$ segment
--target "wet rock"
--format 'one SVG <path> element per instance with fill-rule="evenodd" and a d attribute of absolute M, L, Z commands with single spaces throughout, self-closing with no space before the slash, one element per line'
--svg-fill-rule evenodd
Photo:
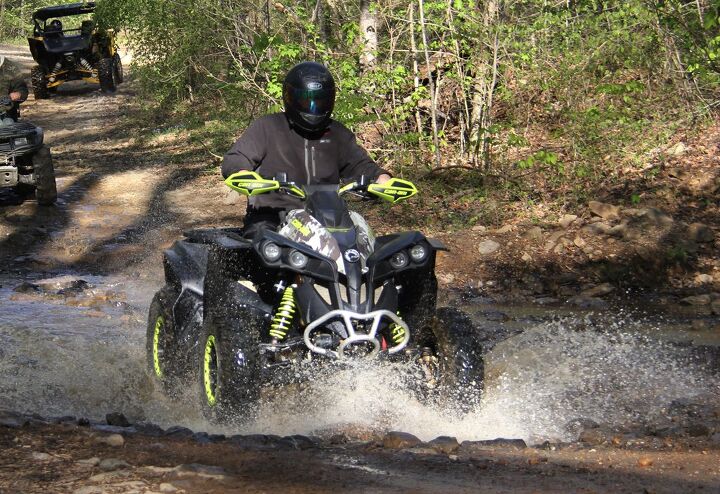
<path fill-rule="evenodd" d="M 698 295 L 686 297 L 679 302 L 684 305 L 699 306 L 709 305 L 712 300 L 710 294 L 701 294 L 703 295 Z"/>
<path fill-rule="evenodd" d="M 77 419 L 77 425 L 82 426 L 86 426 L 90 425 L 90 420 L 84 417 L 82 417 Z"/>
<path fill-rule="evenodd" d="M 255 435 L 235 435 L 230 437 L 229 441 L 243 449 L 254 450 L 260 450 L 277 449 L 279 441 L 283 438 L 279 436 L 271 435 L 253 434 Z"/>
<path fill-rule="evenodd" d="M 455 437 L 444 436 L 440 436 L 428 442 L 428 446 L 439 452 L 446 454 L 450 454 L 453 453 L 459 449 L 460 445 Z"/>
<path fill-rule="evenodd" d="M 691 240 L 698 243 L 708 243 L 714 241 L 714 232 L 706 225 L 702 223 L 693 223 L 688 226 L 687 233 L 687 237 Z"/>
<path fill-rule="evenodd" d="M 26 416 L 12 412 L 0 411 L 0 427 L 15 428 L 20 428 L 29 425 L 30 421 Z"/>
<path fill-rule="evenodd" d="M 488 255 L 494 253 L 500 249 L 500 244 L 494 240 L 488 239 L 484 240 L 478 244 L 478 250 L 481 255 Z"/>
<path fill-rule="evenodd" d="M 138 431 L 133 427 L 123 427 L 112 425 L 98 424 L 94 424 L 90 427 L 94 430 L 106 433 L 117 434 L 121 434 L 134 433 Z"/>
<path fill-rule="evenodd" d="M 36 284 L 28 282 L 24 282 L 14 288 L 13 291 L 19 293 L 29 294 L 33 293 L 37 293 L 41 291 L 39 286 Z"/>
<path fill-rule="evenodd" d="M 107 472 L 126 469 L 131 468 L 130 464 L 123 460 L 115 458 L 107 458 L 101 460 L 98 465 L 101 470 Z"/>
<path fill-rule="evenodd" d="M 498 438 L 493 440 L 473 441 L 463 441 L 460 446 L 459 451 L 468 454 L 475 454 L 491 448 L 515 449 L 515 450 L 528 448 L 525 441 L 521 439 L 514 439 Z"/>
<path fill-rule="evenodd" d="M 566 423 L 563 428 L 571 435 L 577 437 L 585 430 L 595 429 L 599 428 L 599 424 L 592 420 L 587 418 L 575 418 Z"/>
<path fill-rule="evenodd" d="M 608 442 L 611 438 L 611 434 L 604 430 L 600 428 L 593 428 L 591 429 L 586 429 L 582 431 L 578 438 L 578 440 L 588 445 L 594 446 L 604 444 Z"/>
<path fill-rule="evenodd" d="M 122 427 L 129 427 L 131 424 L 123 414 L 118 412 L 114 412 L 112 413 L 106 414 L 106 421 L 108 425 Z"/>
<path fill-rule="evenodd" d="M 68 275 L 58 277 L 45 279 L 36 281 L 35 283 L 44 293 L 63 295 L 67 296 L 76 295 L 92 287 L 92 285 L 86 281 L 78 277 Z"/>
<path fill-rule="evenodd" d="M 180 426 L 173 426 L 164 431 L 165 436 L 182 437 L 191 438 L 194 434 L 194 432 L 188 428 Z"/>
<path fill-rule="evenodd" d="M 386 434 L 383 439 L 383 447 L 389 449 L 405 449 L 414 447 L 422 443 L 422 441 L 412 434 L 398 431 L 391 431 Z"/>
<path fill-rule="evenodd" d="M 580 296 L 585 297 L 601 297 L 607 295 L 615 290 L 615 287 L 609 283 L 604 283 L 585 290 L 580 293 Z"/>
<path fill-rule="evenodd" d="M 159 426 L 151 423 L 145 424 L 136 424 L 134 427 L 138 432 L 146 436 L 159 437 L 163 435 L 165 431 Z"/>
<path fill-rule="evenodd" d="M 303 450 L 310 449 L 317 446 L 317 442 L 310 438 L 305 436 L 299 435 L 293 435 L 284 437 L 279 441 L 279 445 L 288 446 L 293 449 Z"/>
<path fill-rule="evenodd" d="M 107 436 L 103 436 L 96 438 L 96 442 L 108 445 L 114 447 L 121 447 L 125 444 L 125 440 L 122 435 L 118 434 L 112 434 Z"/>
<path fill-rule="evenodd" d="M 187 464 L 179 465 L 173 469 L 178 477 L 197 477 L 222 481 L 232 479 L 227 474 L 224 468 L 217 466 L 212 466 L 194 463 L 192 464 Z"/>
<path fill-rule="evenodd" d="M 603 300 L 599 298 L 593 297 L 587 297 L 580 295 L 569 298 L 567 302 L 570 304 L 582 309 L 603 309 L 607 308 L 608 304 Z"/>
<path fill-rule="evenodd" d="M 590 211 L 594 214 L 606 220 L 616 220 L 620 218 L 620 207 L 596 201 L 590 201 L 588 204 Z"/>

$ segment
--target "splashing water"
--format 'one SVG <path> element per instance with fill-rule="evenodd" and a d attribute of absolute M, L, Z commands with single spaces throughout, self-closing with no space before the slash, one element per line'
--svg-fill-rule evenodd
<path fill-rule="evenodd" d="M 572 419 L 583 418 L 602 424 L 648 423 L 662 415 L 664 407 L 677 398 L 695 398 L 720 402 L 720 379 L 691 362 L 690 349 L 666 344 L 648 336 L 663 330 L 629 318 L 595 316 L 593 320 L 579 315 L 528 326 L 523 333 L 498 344 L 486 358 L 486 390 L 475 411 L 460 417 L 454 403 L 430 404 L 403 387 L 406 364 L 360 362 L 342 369 L 305 370 L 309 379 L 275 393 L 262 403 L 259 421 L 242 427 L 218 428 L 205 422 L 195 404 L 194 383 L 190 383 L 183 399 L 171 401 L 156 390 L 145 369 L 145 318 L 152 287 L 137 287 L 127 294 L 127 304 L 98 308 L 72 307 L 54 300 L 9 300 L 13 294 L 7 287 L 0 290 L 0 408 L 49 416 L 71 415 L 102 419 L 107 412 L 122 411 L 132 421 L 150 421 L 162 426 L 183 425 L 193 429 L 227 433 L 318 434 L 347 427 L 370 431 L 403 430 L 426 440 L 445 434 L 469 441 L 511 436 L 537 442 L 547 439 L 574 440 L 574 433 L 565 427 Z M 126 280 L 94 279 L 92 283 L 105 288 L 127 288 Z"/>

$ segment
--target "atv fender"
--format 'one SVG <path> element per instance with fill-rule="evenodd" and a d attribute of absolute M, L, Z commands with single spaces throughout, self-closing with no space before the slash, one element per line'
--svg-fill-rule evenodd
<path fill-rule="evenodd" d="M 208 255 L 209 250 L 207 245 L 192 243 L 185 240 L 180 240 L 175 242 L 172 246 L 164 252 L 164 266 L 166 283 L 170 284 L 179 288 L 179 292 L 183 292 L 189 290 L 202 297 L 203 295 L 204 280 L 207 269 Z"/>

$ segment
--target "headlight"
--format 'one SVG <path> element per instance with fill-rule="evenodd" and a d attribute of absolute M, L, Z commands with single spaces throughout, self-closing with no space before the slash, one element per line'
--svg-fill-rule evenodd
<path fill-rule="evenodd" d="M 22 138 L 18 138 L 14 139 L 14 144 L 16 147 L 21 146 L 27 145 L 29 143 L 27 138 L 23 137 Z"/>
<path fill-rule="evenodd" d="M 272 262 L 277 261 L 280 257 L 282 252 L 279 246 L 272 242 L 266 242 L 262 247 L 262 253 L 266 260 Z"/>
<path fill-rule="evenodd" d="M 392 255 L 389 261 L 391 266 L 395 269 L 399 269 L 403 268 L 408 265 L 409 260 L 408 256 L 403 250 Z"/>
<path fill-rule="evenodd" d="M 292 250 L 290 254 L 288 260 L 289 264 L 293 267 L 297 269 L 302 269 L 307 265 L 308 261 L 308 257 L 302 253 L 296 250 Z"/>
<path fill-rule="evenodd" d="M 425 245 L 421 244 L 417 244 L 410 249 L 410 256 L 414 262 L 418 263 L 423 261 L 427 257 L 428 251 Z"/>

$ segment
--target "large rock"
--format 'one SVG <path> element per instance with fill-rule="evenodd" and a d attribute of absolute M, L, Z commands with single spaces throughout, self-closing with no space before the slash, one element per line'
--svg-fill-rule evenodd
<path fill-rule="evenodd" d="M 591 212 L 596 215 L 599 216 L 605 220 L 618 220 L 620 217 L 620 207 L 604 203 L 597 201 L 591 201 L 587 204 Z"/>
<path fill-rule="evenodd" d="M 414 447 L 422 443 L 420 439 L 410 433 L 395 431 L 390 431 L 383 437 L 383 447 L 390 449 L 405 449 Z"/>
<path fill-rule="evenodd" d="M 689 225 L 687 231 L 687 235 L 688 239 L 698 243 L 708 243 L 714 241 L 714 232 L 705 224 L 696 222 Z"/>
<path fill-rule="evenodd" d="M 488 239 L 483 241 L 478 244 L 478 250 L 481 255 L 488 255 L 494 253 L 500 249 L 500 244 L 494 240 Z"/>
<path fill-rule="evenodd" d="M 106 414 L 106 421 L 108 425 L 122 427 L 128 427 L 131 425 L 125 416 L 122 413 L 116 412 Z"/>
<path fill-rule="evenodd" d="M 460 445 L 455 437 L 443 436 L 439 436 L 428 443 L 428 446 L 439 452 L 446 454 L 449 454 L 453 453 L 459 449 Z"/>
<path fill-rule="evenodd" d="M 578 218 L 577 215 L 569 214 L 565 214 L 559 221 L 558 223 L 561 227 L 566 229 L 567 228 Z"/>

